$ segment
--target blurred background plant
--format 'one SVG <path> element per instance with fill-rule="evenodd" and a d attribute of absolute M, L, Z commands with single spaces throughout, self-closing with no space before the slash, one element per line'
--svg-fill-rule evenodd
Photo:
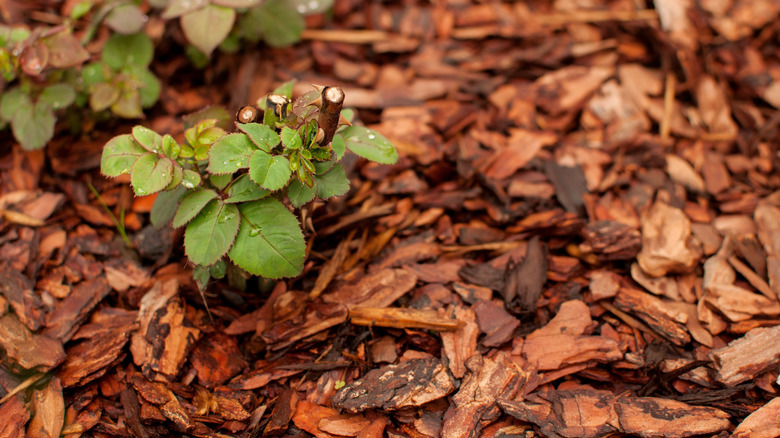
<path fill-rule="evenodd" d="M 173 30 L 168 22 L 177 22 L 186 40 L 184 52 L 196 68 L 208 66 L 216 51 L 232 53 L 264 43 L 271 47 L 288 46 L 298 41 L 305 26 L 303 15 L 326 11 L 332 6 L 333 0 L 77 0 L 58 3 L 12 2 L 0 10 L 4 23 L 0 25 L 0 129 L 9 128 L 17 142 L 26 150 L 41 149 L 54 136 L 57 120 L 65 115 L 74 120 L 86 117 L 103 120 L 115 117 L 130 119 L 144 118 L 144 110 L 156 105 L 163 84 L 150 68 L 155 60 L 155 48 L 176 38 L 167 38 Z M 147 23 L 167 21 L 160 35 L 151 38 Z M 80 130 L 81 123 L 69 123 L 73 130 Z"/>

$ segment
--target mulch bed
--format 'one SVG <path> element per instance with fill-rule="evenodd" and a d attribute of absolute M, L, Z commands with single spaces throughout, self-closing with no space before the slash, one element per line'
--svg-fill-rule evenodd
<path fill-rule="evenodd" d="M 340 84 L 362 121 L 392 139 L 402 158 L 392 167 L 347 159 L 353 186 L 347 196 L 306 206 L 304 227 L 309 243 L 307 263 L 301 277 L 275 283 L 250 278 L 244 292 L 216 282 L 205 291 L 208 313 L 181 251 L 181 233 L 152 229 L 148 217 L 153 198 L 133 198 L 125 180 L 104 180 L 97 171 L 102 144 L 112 136 L 128 132 L 130 124 L 86 127 L 80 139 L 63 132 L 44 151 L 24 152 L 17 146 L 2 146 L 0 164 L 0 436 L 126 436 L 507 437 L 690 436 L 779 437 L 780 301 L 780 177 L 777 173 L 780 94 L 779 1 L 616 0 L 500 2 L 370 2 L 338 0 L 331 16 L 309 16 L 303 42 L 291 48 L 219 55 L 205 72 L 193 71 L 180 53 L 157 54 L 167 62 L 151 66 L 165 84 L 161 103 L 144 124 L 182 138 L 181 116 L 212 103 L 235 109 L 262 96 L 284 80 L 297 79 L 296 92 L 308 91 L 310 84 Z M 134 248 L 125 247 L 101 202 L 124 219 Z M 168 26 L 164 38 L 182 38 L 176 26 Z"/>

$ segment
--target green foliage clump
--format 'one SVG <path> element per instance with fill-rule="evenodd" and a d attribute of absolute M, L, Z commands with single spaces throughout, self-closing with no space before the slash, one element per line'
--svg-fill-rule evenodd
<path fill-rule="evenodd" d="M 285 203 L 297 208 L 316 198 L 324 199 L 342 195 L 349 190 L 349 181 L 340 161 L 347 150 L 370 160 L 382 163 L 394 163 L 398 158 L 396 150 L 388 140 L 376 131 L 360 126 L 341 127 L 329 144 L 319 145 L 323 130 L 320 124 L 320 91 L 312 91 L 292 102 L 287 98 L 265 110 L 262 122 L 235 123 L 237 131 L 228 133 L 215 118 L 201 120 L 185 131 L 185 144 L 180 144 L 170 135 L 162 135 L 142 126 L 136 126 L 131 133 L 115 137 L 105 145 L 101 161 L 101 172 L 110 178 L 129 173 L 132 188 L 138 197 L 158 193 L 151 215 L 154 226 L 186 227 L 184 234 L 185 253 L 195 266 L 195 277 L 203 286 L 210 277 L 221 278 L 230 262 L 249 273 L 272 279 L 299 275 L 304 265 L 305 242 L 298 220 Z M 291 90 L 290 85 L 276 91 Z"/>
<path fill-rule="evenodd" d="M 60 26 L 30 29 L 25 25 L 0 26 L 0 76 L 5 82 L 0 99 L 0 129 L 10 126 L 14 136 L 25 150 L 41 149 L 53 136 L 58 111 L 88 105 L 93 112 L 127 118 L 142 118 L 144 109 L 152 106 L 158 101 L 161 83 L 148 68 L 154 57 L 154 42 L 142 31 L 149 17 L 138 1 L 112 0 L 97 2 L 84 0 L 73 4 Z M 165 19 L 178 18 L 189 45 L 184 51 L 197 66 L 204 67 L 216 48 L 230 52 L 238 50 L 241 41 L 256 43 L 262 40 L 272 47 L 289 45 L 298 41 L 305 26 L 302 14 L 322 11 L 332 5 L 332 0 L 317 1 L 315 10 L 310 0 L 148 0 L 153 12 Z M 85 48 L 103 25 L 112 32 L 101 53 L 100 59 L 90 63 L 90 54 Z M 82 28 L 84 32 L 77 38 L 73 30 Z"/>

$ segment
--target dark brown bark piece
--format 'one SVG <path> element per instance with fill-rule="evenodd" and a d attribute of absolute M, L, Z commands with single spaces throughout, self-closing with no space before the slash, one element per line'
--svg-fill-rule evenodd
<path fill-rule="evenodd" d="M 278 436 L 283 435 L 295 413 L 298 400 L 297 392 L 293 389 L 286 389 L 279 394 L 275 404 L 269 421 L 264 431 L 264 436 Z"/>
<path fill-rule="evenodd" d="M 149 436 L 145 428 L 141 422 L 140 413 L 141 407 L 136 393 L 131 387 L 127 387 L 120 392 L 120 399 L 124 412 L 125 419 L 130 430 L 134 437 L 145 438 Z"/>
<path fill-rule="evenodd" d="M 366 375 L 340 389 L 332 398 L 333 406 L 354 413 L 361 412 L 368 409 L 377 409 L 391 411 L 407 407 L 416 407 L 446 396 L 454 390 L 454 383 L 447 370 L 438 359 L 430 358 L 408 360 L 399 364 L 390 365 L 369 371 Z"/>
<path fill-rule="evenodd" d="M 614 221 L 601 220 L 588 223 L 583 229 L 581 233 L 585 241 L 579 245 L 580 249 L 585 253 L 592 253 L 596 255 L 599 261 L 622 260 L 631 260 L 638 254 L 642 245 L 640 232 L 634 228 L 620 222 Z"/>
<path fill-rule="evenodd" d="M 545 172 L 555 189 L 556 197 L 561 204 L 568 212 L 580 215 L 584 214 L 584 206 L 583 195 L 588 187 L 581 167 L 562 166 L 552 161 L 547 161 L 545 164 Z"/>
<path fill-rule="evenodd" d="M 503 303 L 498 300 L 484 300 L 476 302 L 472 307 L 473 311 L 476 315 L 476 319 L 479 326 L 479 330 L 487 335 L 479 342 L 486 347 L 496 347 L 503 344 L 513 337 L 514 332 L 520 325 L 520 321 L 506 311 Z"/>
<path fill-rule="evenodd" d="M 6 355 L 24 369 L 29 370 L 38 369 L 45 372 L 63 362 L 67 358 L 61 342 L 45 335 L 32 333 L 25 325 L 21 323 L 15 314 L 7 313 L 0 318 L 0 344 Z"/>
<path fill-rule="evenodd" d="M 215 333 L 202 339 L 195 347 L 189 357 L 191 363 L 198 374 L 198 382 L 207 388 L 212 388 L 225 382 L 237 374 L 248 366 L 239 349 L 236 338 L 220 333 Z"/>
<path fill-rule="evenodd" d="M 546 247 L 540 243 L 539 236 L 534 236 L 528 243 L 525 257 L 522 262 L 513 265 L 507 269 L 503 291 L 503 297 L 508 309 L 514 312 L 531 312 L 535 310 L 537 301 L 547 280 L 547 272 Z"/>

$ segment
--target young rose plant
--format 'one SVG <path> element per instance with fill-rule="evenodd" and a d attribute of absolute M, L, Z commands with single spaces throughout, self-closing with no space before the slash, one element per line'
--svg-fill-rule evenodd
<path fill-rule="evenodd" d="M 110 178 L 129 173 L 132 187 L 137 197 L 158 193 L 151 215 L 152 222 L 157 228 L 172 223 L 173 227 L 186 227 L 184 234 L 185 253 L 195 266 L 194 276 L 202 288 L 210 277 L 219 278 L 225 276 L 228 260 L 248 273 L 272 279 L 297 276 L 302 271 L 306 247 L 299 221 L 285 203 L 297 209 L 315 198 L 324 199 L 342 195 L 349 190 L 349 181 L 340 161 L 347 149 L 360 156 L 380 163 L 391 164 L 397 161 L 397 152 L 390 142 L 376 131 L 363 127 L 349 125 L 340 113 L 344 95 L 339 87 L 319 87 L 292 102 L 289 98 L 292 86 L 287 84 L 268 97 L 262 123 L 255 122 L 257 111 L 254 107 L 244 107 L 237 115 L 236 132 L 228 133 L 217 125 L 217 119 L 202 120 L 185 131 L 186 144 L 180 144 L 170 135 L 162 135 L 142 126 L 133 127 L 132 133 L 115 137 L 104 146 L 101 162 L 101 172 Z"/>

